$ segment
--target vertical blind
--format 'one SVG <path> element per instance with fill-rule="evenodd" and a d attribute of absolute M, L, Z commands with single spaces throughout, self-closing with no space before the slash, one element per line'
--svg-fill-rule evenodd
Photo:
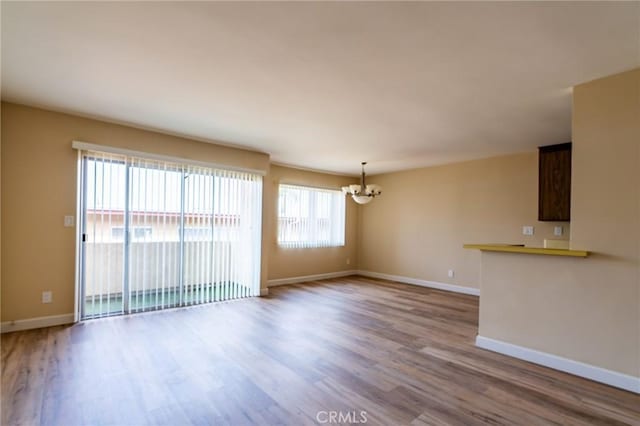
<path fill-rule="evenodd" d="M 285 247 L 320 247 L 343 246 L 345 242 L 345 197 L 342 191 L 282 184 L 279 186 L 278 209 L 278 245 Z"/>
<path fill-rule="evenodd" d="M 255 174 L 87 151 L 82 153 L 82 210 L 81 318 L 89 318 L 219 301 L 259 295 L 262 177 Z"/>

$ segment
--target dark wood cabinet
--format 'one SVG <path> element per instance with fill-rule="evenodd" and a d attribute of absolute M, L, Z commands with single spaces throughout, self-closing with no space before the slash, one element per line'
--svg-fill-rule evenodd
<path fill-rule="evenodd" d="M 538 221 L 570 221 L 571 185 L 571 142 L 548 146 L 539 147 L 539 168 Z"/>

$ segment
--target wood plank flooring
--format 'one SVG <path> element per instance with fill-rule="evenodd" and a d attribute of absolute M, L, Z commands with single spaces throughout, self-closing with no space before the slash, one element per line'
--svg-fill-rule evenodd
<path fill-rule="evenodd" d="M 78 325 L 2 334 L 2 425 L 246 425 L 362 424 L 381 425 L 544 425 L 640 424 L 640 396 L 563 373 L 476 348 L 473 341 L 477 332 L 478 298 L 357 276 L 270 289 L 270 296 L 183 309 L 90 321 Z"/>

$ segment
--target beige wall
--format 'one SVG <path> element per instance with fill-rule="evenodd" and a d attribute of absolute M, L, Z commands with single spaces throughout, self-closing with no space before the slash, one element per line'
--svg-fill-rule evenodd
<path fill-rule="evenodd" d="M 277 187 L 280 182 L 332 188 L 355 182 L 355 178 L 307 171 L 271 165 L 267 154 L 231 148 L 44 110 L 2 102 L 2 125 L 3 153 L 1 170 L 2 224 L 5 231 L 2 236 L 2 321 L 72 313 L 74 301 L 75 228 L 63 228 L 63 215 L 75 215 L 77 154 L 71 147 L 72 139 L 133 150 L 265 171 L 263 195 L 263 229 L 261 287 L 266 287 L 268 279 L 286 278 L 355 269 L 357 264 L 357 206 L 347 199 L 346 242 L 345 247 L 313 249 L 282 249 L 277 246 Z M 41 304 L 41 293 L 46 290 L 53 290 L 53 304 Z"/>
<path fill-rule="evenodd" d="M 569 223 L 537 222 L 537 179 L 538 173 L 537 152 L 530 152 L 461 163 L 374 176 L 369 181 L 383 186 L 383 195 L 361 209 L 359 244 L 359 269 L 394 275 L 478 288 L 480 280 L 480 252 L 462 249 L 464 243 L 506 243 L 542 246 L 544 238 L 568 239 Z M 535 236 L 522 236 L 522 225 L 535 225 Z M 553 237 L 553 225 L 563 225 L 565 232 L 563 237 Z M 448 269 L 455 270 L 455 278 L 448 278 Z M 567 141 L 540 141 L 542 145 Z"/>
<path fill-rule="evenodd" d="M 2 173 L 2 136 L 0 131 L 0 310 L 2 305 L 2 299 L 3 299 L 1 290 L 2 288 L 2 242 L 1 244 L 2 238 L 1 230 L 2 228 L 2 177 L 1 179 Z M 0 101 L 0 130 L 2 127 L 2 114 L 1 114 L 3 107 L 2 103 Z M 0 314 L 1 317 L 1 311 Z"/>
<path fill-rule="evenodd" d="M 348 197 L 346 201 L 346 228 L 345 247 L 313 248 L 296 249 L 292 248 L 282 248 L 277 245 L 277 201 L 278 187 L 279 183 L 305 185 L 323 188 L 339 189 L 343 186 L 354 183 L 358 180 L 352 177 L 319 173 L 274 165 L 273 164 L 269 175 L 265 180 L 265 185 L 268 189 L 270 203 L 266 207 L 266 217 L 270 218 L 267 231 L 265 235 L 269 235 L 267 243 L 269 250 L 268 258 L 269 264 L 269 280 L 344 271 L 357 269 L 357 205 Z M 346 264 L 348 258 L 351 264 Z"/>
<path fill-rule="evenodd" d="M 143 130 L 2 102 L 2 163 L 1 167 L 2 227 L 2 321 L 71 313 L 74 305 L 75 228 L 63 228 L 63 216 L 76 214 L 76 182 L 77 154 L 71 147 L 71 141 L 76 140 L 128 149 L 265 171 L 269 171 L 269 155 L 205 143 Z M 53 290 L 53 304 L 41 304 L 41 293 L 45 290 Z M 266 285 L 267 262 L 262 263 L 263 286 Z M 263 254 L 267 251 L 263 243 Z"/>
<path fill-rule="evenodd" d="M 480 306 L 480 335 L 580 361 L 640 378 L 640 119 L 640 68 L 633 71 L 598 80 L 575 87 L 573 107 L 573 154 L 571 247 L 593 251 L 593 255 L 585 259 L 558 258 L 539 256 L 490 253 L 483 254 Z"/>

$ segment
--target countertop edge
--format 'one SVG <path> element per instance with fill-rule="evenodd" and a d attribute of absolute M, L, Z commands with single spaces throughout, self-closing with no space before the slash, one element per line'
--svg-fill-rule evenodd
<path fill-rule="evenodd" d="M 483 251 L 514 253 L 525 254 L 547 255 L 556 256 L 579 257 L 587 257 L 590 253 L 584 250 L 556 249 L 537 247 L 528 247 L 516 245 L 500 244 L 464 244 L 462 248 L 469 249 L 477 249 Z"/>

